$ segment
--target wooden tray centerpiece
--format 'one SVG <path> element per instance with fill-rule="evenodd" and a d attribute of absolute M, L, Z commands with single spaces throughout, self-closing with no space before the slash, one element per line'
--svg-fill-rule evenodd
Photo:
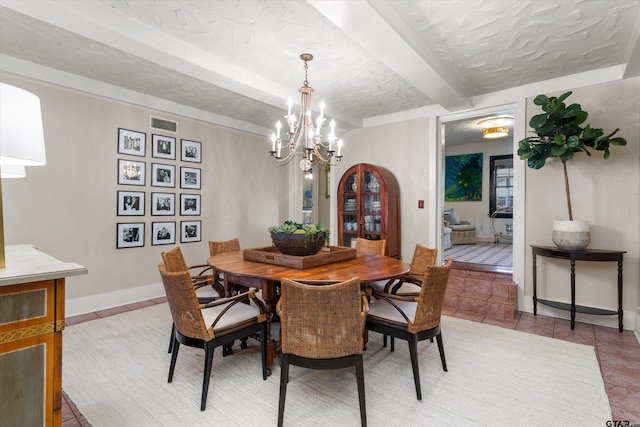
<path fill-rule="evenodd" d="M 275 246 L 262 247 L 247 249 L 243 250 L 243 256 L 245 260 L 260 262 L 288 267 L 302 269 L 323 265 L 354 258 L 356 257 L 356 251 L 354 248 L 335 246 L 325 246 L 317 253 L 313 255 L 302 256 L 282 254 Z"/>

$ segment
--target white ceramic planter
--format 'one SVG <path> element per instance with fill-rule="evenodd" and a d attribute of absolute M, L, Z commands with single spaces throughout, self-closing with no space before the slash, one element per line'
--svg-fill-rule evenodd
<path fill-rule="evenodd" d="M 581 250 L 587 247 L 590 243 L 590 233 L 589 222 L 582 220 L 575 220 L 571 221 L 565 220 L 555 220 L 553 226 L 552 242 L 559 248 L 566 250 Z"/>

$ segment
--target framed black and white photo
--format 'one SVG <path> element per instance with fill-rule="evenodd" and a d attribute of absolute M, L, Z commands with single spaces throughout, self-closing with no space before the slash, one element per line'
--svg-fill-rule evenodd
<path fill-rule="evenodd" d="M 182 139 L 181 142 L 181 160 L 186 162 L 190 162 L 201 163 L 201 143 L 199 142 Z"/>
<path fill-rule="evenodd" d="M 146 153 L 146 133 L 120 128 L 118 130 L 118 153 L 131 155 L 145 157 Z"/>
<path fill-rule="evenodd" d="M 200 215 L 200 194 L 180 194 L 180 215 Z"/>
<path fill-rule="evenodd" d="M 197 168 L 181 167 L 181 188 L 190 189 L 201 189 L 201 169 Z"/>
<path fill-rule="evenodd" d="M 117 216 L 145 216 L 145 193 L 143 192 L 117 191 Z"/>
<path fill-rule="evenodd" d="M 144 234 L 145 226 L 144 222 L 140 222 L 136 223 L 117 223 L 117 248 L 144 247 Z"/>
<path fill-rule="evenodd" d="M 176 222 L 152 222 L 152 245 L 158 245 L 175 244 Z"/>
<path fill-rule="evenodd" d="M 168 216 L 175 215 L 175 193 L 151 193 L 151 214 L 161 216 Z"/>
<path fill-rule="evenodd" d="M 180 229 L 181 229 L 181 243 L 196 242 L 201 241 L 201 221 L 182 221 Z"/>
<path fill-rule="evenodd" d="M 175 187 L 175 172 L 176 168 L 175 165 L 171 165 L 163 164 L 152 163 L 151 180 L 151 185 L 161 187 Z"/>
<path fill-rule="evenodd" d="M 118 159 L 118 184 L 125 185 L 132 185 L 143 186 L 145 185 L 146 167 L 146 162 Z"/>
<path fill-rule="evenodd" d="M 152 134 L 152 157 L 167 159 L 176 160 L 176 138 L 156 134 Z"/>

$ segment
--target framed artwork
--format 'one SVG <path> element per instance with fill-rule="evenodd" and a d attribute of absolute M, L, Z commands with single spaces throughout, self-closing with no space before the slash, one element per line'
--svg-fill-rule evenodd
<path fill-rule="evenodd" d="M 175 193 L 151 193 L 151 214 L 158 216 L 168 216 L 175 215 Z"/>
<path fill-rule="evenodd" d="M 201 169 L 197 168 L 181 167 L 181 188 L 190 189 L 201 189 Z"/>
<path fill-rule="evenodd" d="M 201 144 L 202 143 L 183 139 L 181 141 L 181 160 L 186 162 L 190 162 L 201 163 Z"/>
<path fill-rule="evenodd" d="M 146 133 L 120 128 L 118 130 L 118 153 L 131 155 L 145 157 L 146 153 Z"/>
<path fill-rule="evenodd" d="M 197 242 L 201 241 L 201 221 L 181 221 L 181 243 L 193 242 Z"/>
<path fill-rule="evenodd" d="M 152 245 L 160 245 L 175 244 L 176 222 L 152 222 Z"/>
<path fill-rule="evenodd" d="M 146 162 L 118 159 L 118 184 L 125 185 L 132 185 L 143 186 L 145 185 L 146 167 Z"/>
<path fill-rule="evenodd" d="M 117 216 L 145 216 L 145 193 L 143 192 L 117 191 Z"/>
<path fill-rule="evenodd" d="M 136 223 L 117 223 L 117 248 L 144 247 L 144 234 L 145 226 L 144 222 L 140 222 Z"/>
<path fill-rule="evenodd" d="M 482 175 L 483 153 L 476 153 L 474 154 L 469 154 L 446 156 L 445 163 L 445 201 L 482 201 Z"/>
<path fill-rule="evenodd" d="M 174 160 L 176 159 L 176 138 L 162 135 L 152 134 L 152 157 Z"/>
<path fill-rule="evenodd" d="M 171 165 L 163 164 L 152 163 L 151 180 L 151 185 L 161 187 L 175 187 L 175 172 L 176 168 L 175 165 Z"/>
<path fill-rule="evenodd" d="M 198 194 L 180 194 L 180 215 L 200 215 L 200 200 L 201 196 Z"/>

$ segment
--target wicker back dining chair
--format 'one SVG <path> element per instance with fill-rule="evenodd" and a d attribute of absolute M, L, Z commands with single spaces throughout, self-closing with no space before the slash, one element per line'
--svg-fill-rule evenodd
<path fill-rule="evenodd" d="M 204 303 L 219 299 L 225 295 L 224 287 L 220 284 L 216 282 L 214 275 L 212 274 L 211 267 L 206 264 L 201 264 L 190 266 L 187 265 L 180 247 L 178 246 L 168 251 L 162 252 L 161 254 L 166 271 L 171 272 L 198 271 L 196 274 L 191 276 L 191 280 L 199 302 Z M 173 344 L 173 336 L 176 328 L 172 326 L 172 329 L 168 353 L 171 353 Z"/>
<path fill-rule="evenodd" d="M 209 247 L 211 256 L 226 252 L 240 250 L 241 248 L 240 243 L 238 237 L 230 240 L 224 241 L 209 241 Z"/>
<path fill-rule="evenodd" d="M 372 254 L 384 256 L 386 252 L 386 239 L 376 240 L 371 240 L 358 237 L 356 239 L 355 248 L 356 250 Z"/>
<path fill-rule="evenodd" d="M 240 242 L 238 238 L 234 238 L 226 241 L 209 241 L 210 256 L 214 256 L 222 253 L 241 250 Z M 225 288 L 224 281 L 224 277 L 220 272 L 214 271 L 214 275 L 218 284 L 226 290 L 228 295 L 234 294 L 234 291 L 239 292 L 243 292 L 247 290 L 247 288 L 233 283 L 227 283 Z"/>
<path fill-rule="evenodd" d="M 215 348 L 251 334 L 260 334 L 262 369 L 263 380 L 267 380 L 266 349 L 267 323 L 265 306 L 255 295 L 255 289 L 229 298 L 220 299 L 204 304 L 199 303 L 190 275 L 188 271 L 168 272 L 163 264 L 158 264 L 175 328 L 168 381 L 172 382 L 180 344 L 204 349 L 205 353 L 201 406 L 201 410 L 205 410 Z"/>
<path fill-rule="evenodd" d="M 337 369 L 355 366 L 361 418 L 361 424 L 366 427 L 366 415 L 363 361 L 363 334 L 368 304 L 365 294 L 361 292 L 359 279 L 356 277 L 341 283 L 320 286 L 308 285 L 287 279 L 281 280 L 281 296 L 276 309 L 280 317 L 280 337 L 282 353 L 278 419 L 278 427 L 283 425 L 284 411 L 290 364 L 312 369 Z"/>
<path fill-rule="evenodd" d="M 403 293 L 419 293 L 419 287 L 422 283 L 425 272 L 427 266 L 435 265 L 437 260 L 438 248 L 429 248 L 420 244 L 416 244 L 414 250 L 410 267 L 410 271 L 404 276 L 398 279 L 394 279 L 387 281 L 372 282 L 370 285 L 373 289 L 380 292 L 397 293 L 402 288 Z"/>
<path fill-rule="evenodd" d="M 394 294 L 374 291 L 372 296 L 376 299 L 371 302 L 366 324 L 367 330 L 402 339 L 408 342 L 416 392 L 418 400 L 422 400 L 417 352 L 418 341 L 436 338 L 443 370 L 447 370 L 440 323 L 441 319 L 441 312 L 447 285 L 452 260 L 448 259 L 447 264 L 440 266 L 427 266 L 418 296 Z"/>

